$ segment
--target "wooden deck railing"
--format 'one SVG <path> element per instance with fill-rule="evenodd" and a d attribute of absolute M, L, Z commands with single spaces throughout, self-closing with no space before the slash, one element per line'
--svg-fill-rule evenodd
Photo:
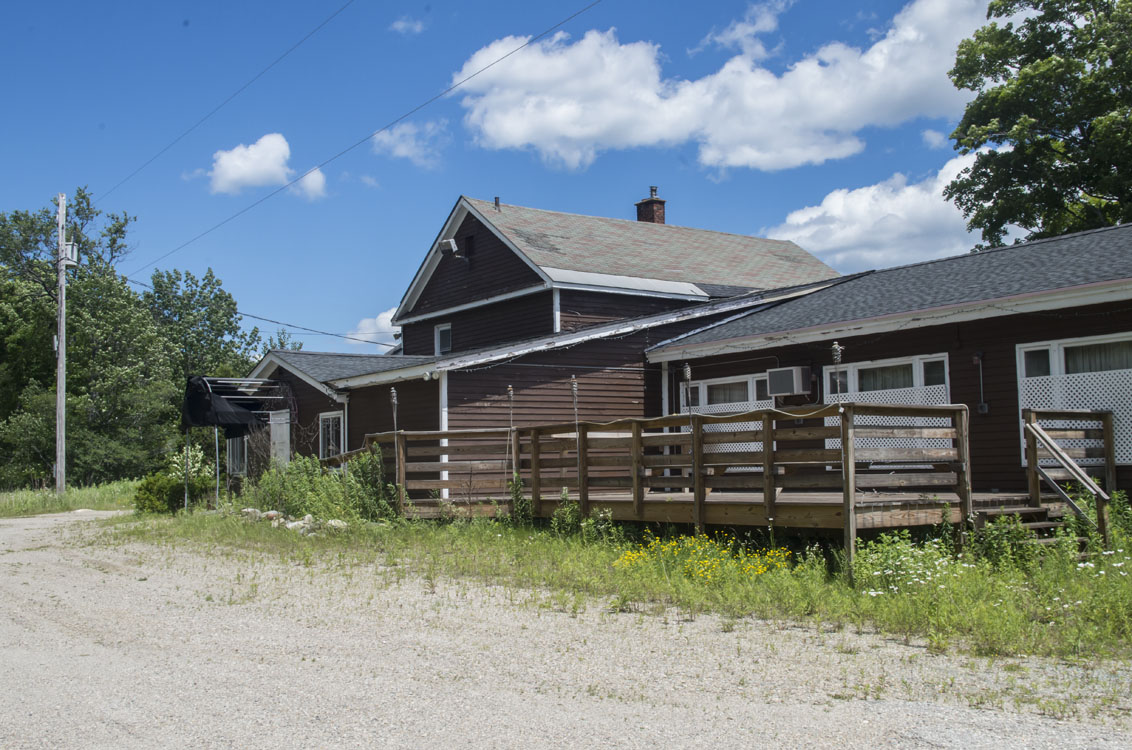
<path fill-rule="evenodd" d="M 1023 429 L 1026 442 L 1026 461 L 1030 504 L 1035 507 L 1041 505 L 1041 483 L 1043 479 L 1078 515 L 1085 515 L 1058 482 L 1074 482 L 1095 497 L 1097 519 L 1094 525 L 1102 536 L 1105 546 L 1110 544 L 1108 514 L 1109 494 L 1116 488 L 1115 424 L 1113 412 L 1103 410 L 1041 410 L 1025 409 L 1023 413 Z M 1104 477 L 1104 490 L 1094 483 L 1091 474 Z M 1043 460 L 1060 468 L 1042 467 Z M 1090 464 L 1078 463 L 1084 459 L 1094 459 Z"/>
<path fill-rule="evenodd" d="M 597 505 L 611 510 L 617 519 L 689 522 L 701 530 L 708 523 L 826 526 L 840 514 L 848 554 L 854 553 L 859 506 L 885 499 L 885 493 L 955 495 L 963 519 L 971 515 L 967 408 L 962 405 L 910 407 L 857 403 L 753 411 L 729 415 L 674 415 L 650 419 L 626 419 L 605 423 L 579 422 L 469 431 L 398 432 L 367 435 L 364 450 L 381 445 L 386 464 L 402 493 L 421 514 L 450 503 L 471 511 L 487 508 L 487 499 L 507 503 L 510 479 L 518 472 L 537 516 L 550 516 L 563 490 L 588 514 Z M 327 461 L 337 465 L 360 453 L 356 451 Z M 797 504 L 804 500 L 811 502 L 808 511 Z"/>

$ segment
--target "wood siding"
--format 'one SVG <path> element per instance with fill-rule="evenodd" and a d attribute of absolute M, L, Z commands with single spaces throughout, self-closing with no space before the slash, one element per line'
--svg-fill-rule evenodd
<path fill-rule="evenodd" d="M 296 454 L 317 456 L 319 447 L 319 413 L 344 410 L 345 406 L 330 398 L 323 392 L 313 387 L 291 372 L 280 367 L 271 374 L 271 378 L 288 384 L 292 393 L 291 410 L 291 451 Z"/>
<path fill-rule="evenodd" d="M 393 414 L 389 388 L 396 387 L 398 399 L 397 424 L 399 429 L 414 431 L 440 430 L 438 381 L 413 380 L 387 385 L 375 385 L 349 391 L 348 445 L 351 450 L 361 447 L 365 434 L 393 431 Z"/>
<path fill-rule="evenodd" d="M 436 325 L 451 324 L 453 353 L 463 352 L 545 335 L 553 334 L 553 301 L 551 291 L 542 291 L 428 320 L 403 326 L 402 333 L 405 355 L 430 355 L 435 352 L 434 332 Z"/>
<path fill-rule="evenodd" d="M 463 429 L 508 426 L 510 422 L 507 385 L 514 386 L 514 422 L 516 426 L 573 421 L 574 415 L 570 379 L 575 375 L 579 386 L 578 413 L 581 420 L 606 421 L 626 417 L 650 417 L 662 415 L 661 366 L 645 363 L 644 350 L 654 344 L 724 317 L 720 315 L 661 326 L 617 338 L 592 340 L 567 349 L 527 355 L 512 362 L 468 372 L 449 373 L 449 429 Z"/>
<path fill-rule="evenodd" d="M 857 337 L 837 337 L 844 350 L 843 361 L 847 363 L 941 353 L 948 354 L 950 399 L 955 403 L 966 403 L 970 410 L 970 442 L 973 486 L 979 490 L 1021 491 L 1027 488 L 1020 442 L 1020 407 L 1017 387 L 1016 344 L 1132 331 L 1132 312 L 1125 302 L 1056 311 L 1007 316 Z M 759 373 L 769 368 L 802 365 L 811 367 L 821 383 L 822 367 L 832 364 L 831 341 L 746 352 L 691 361 L 694 380 Z M 974 357 L 981 352 L 983 357 L 983 399 L 989 406 L 988 414 L 979 414 L 976 407 L 980 400 L 979 369 Z M 678 409 L 677 371 L 682 363 L 672 363 L 671 410 Z M 1132 486 L 1132 467 L 1124 466 L 1118 470 L 1118 486 Z"/>
<path fill-rule="evenodd" d="M 568 290 L 561 290 L 560 295 L 560 318 L 562 331 L 573 331 L 611 321 L 640 317 L 683 307 L 693 303 L 687 301 L 634 295 Z"/>
<path fill-rule="evenodd" d="M 407 314 L 412 315 L 438 311 L 450 307 L 541 284 L 541 278 L 523 259 L 519 257 L 491 232 L 472 216 L 468 216 L 462 223 L 455 236 L 458 247 L 464 252 L 468 247 L 470 238 L 473 245 L 470 257 L 466 260 L 449 257 L 442 257 L 421 293 L 415 305 Z"/>

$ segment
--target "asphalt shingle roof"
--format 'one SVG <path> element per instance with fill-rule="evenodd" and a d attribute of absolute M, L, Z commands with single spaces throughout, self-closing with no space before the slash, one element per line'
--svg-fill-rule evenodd
<path fill-rule="evenodd" d="M 406 368 L 436 361 L 436 356 L 417 356 L 365 354 L 352 354 L 317 352 L 298 350 L 273 350 L 269 352 L 287 365 L 306 374 L 319 381 L 325 383 L 344 378 Z"/>
<path fill-rule="evenodd" d="M 1132 223 L 980 252 L 854 275 L 822 290 L 721 324 L 666 344 L 657 345 L 653 350 L 763 335 L 948 306 L 1052 291 L 1081 285 L 1132 278 Z"/>
<path fill-rule="evenodd" d="M 790 241 L 774 240 L 670 225 L 556 212 L 504 204 L 497 211 L 493 202 L 465 199 L 534 264 L 546 268 L 682 282 L 759 289 L 778 288 L 835 277 L 838 272 Z"/>

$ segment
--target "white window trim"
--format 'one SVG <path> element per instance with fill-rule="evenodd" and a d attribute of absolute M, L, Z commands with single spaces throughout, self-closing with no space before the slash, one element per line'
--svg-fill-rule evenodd
<path fill-rule="evenodd" d="M 748 387 L 748 398 L 746 402 L 735 402 L 740 404 L 752 402 L 757 400 L 757 381 L 767 381 L 767 376 L 765 372 L 760 374 L 704 379 L 695 379 L 689 382 L 680 382 L 680 411 L 685 412 L 690 408 L 688 396 L 688 386 L 698 389 L 700 406 L 707 406 L 707 386 L 740 382 L 746 382 Z"/>
<path fill-rule="evenodd" d="M 858 391 L 858 370 L 907 364 L 911 364 L 913 371 L 913 383 L 911 388 L 937 387 L 935 386 L 925 386 L 923 379 L 923 363 L 942 360 L 944 364 L 944 385 L 950 399 L 950 376 L 949 355 L 945 352 L 922 355 L 847 363 L 824 366 L 822 374 L 822 389 L 825 402 L 828 403 L 831 396 L 844 394 L 834 394 L 831 389 L 829 375 L 835 370 L 847 373 L 847 389 L 845 394 L 870 393 L 875 391 Z"/>
<path fill-rule="evenodd" d="M 319 445 L 318 458 L 323 459 L 327 458 L 323 437 L 324 433 L 323 428 L 323 421 L 337 417 L 339 420 L 339 447 L 341 452 L 345 452 L 345 422 L 344 413 L 341 409 L 337 411 L 323 412 L 318 415 L 319 433 Z"/>
<path fill-rule="evenodd" d="M 451 332 L 452 326 L 450 323 L 434 325 L 434 354 L 438 356 L 451 353 L 452 349 L 452 345 Z M 441 351 L 440 344 L 440 332 L 446 329 L 449 333 L 449 351 Z"/>
<path fill-rule="evenodd" d="M 1050 376 L 1060 376 L 1065 375 L 1064 348 L 1086 345 L 1132 341 L 1132 331 L 1121 333 L 1033 342 L 1016 345 L 1016 359 L 1019 393 L 1021 389 L 1022 381 L 1026 376 L 1024 370 L 1024 357 L 1026 352 L 1043 350 L 1050 351 Z"/>

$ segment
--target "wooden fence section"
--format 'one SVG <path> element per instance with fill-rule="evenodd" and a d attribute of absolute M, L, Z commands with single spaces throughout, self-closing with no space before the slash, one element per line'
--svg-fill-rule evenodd
<path fill-rule="evenodd" d="M 967 409 L 964 405 L 912 407 L 854 403 L 752 411 L 729 415 L 675 415 L 651 419 L 627 419 L 606 423 L 582 422 L 470 431 L 384 433 L 366 436 L 366 446 L 380 445 L 390 475 L 418 514 L 492 512 L 509 501 L 509 482 L 517 472 L 537 516 L 551 516 L 563 493 L 580 503 L 583 513 L 607 509 L 615 519 L 691 523 L 700 529 L 709 524 L 843 529 L 847 551 L 852 555 L 859 519 L 871 527 L 886 526 L 884 506 L 893 506 L 892 526 L 938 522 L 953 502 L 961 520 L 971 514 Z M 335 465 L 349 460 L 357 451 L 327 461 Z"/>

